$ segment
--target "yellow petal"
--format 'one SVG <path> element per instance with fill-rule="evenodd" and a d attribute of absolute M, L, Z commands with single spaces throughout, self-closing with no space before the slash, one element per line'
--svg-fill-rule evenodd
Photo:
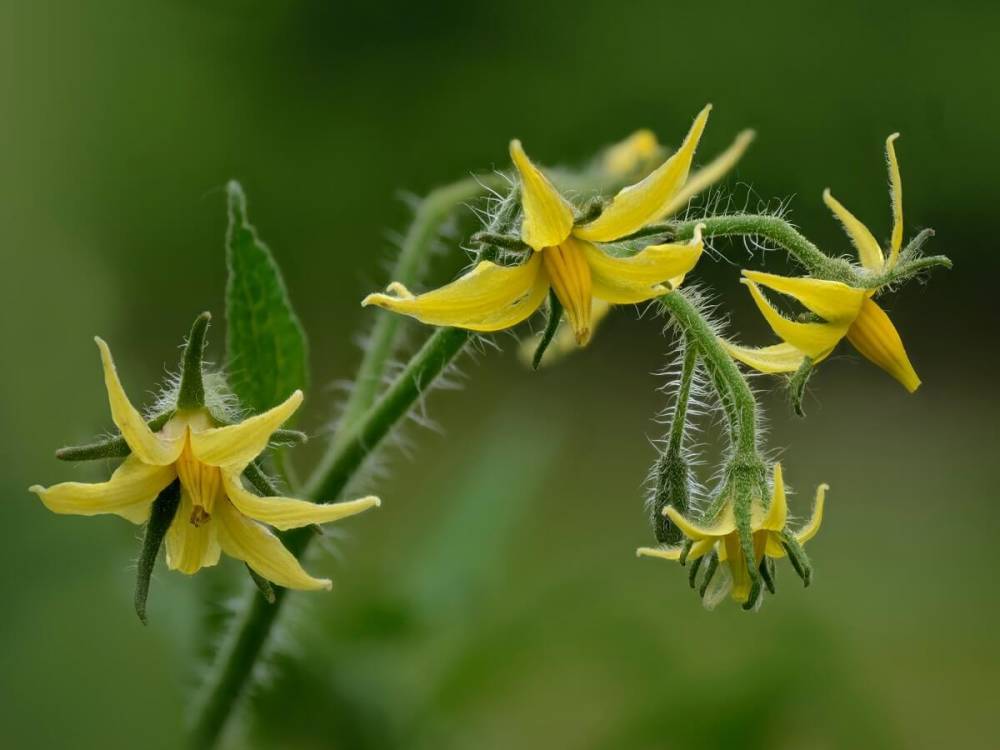
<path fill-rule="evenodd" d="M 726 559 L 732 578 L 732 587 L 730 594 L 733 600 L 740 603 L 744 603 L 748 600 L 752 585 L 747 563 L 741 547 L 738 535 L 732 532 L 725 537 L 724 544 L 726 551 Z"/>
<path fill-rule="evenodd" d="M 191 576 L 196 573 L 203 567 L 211 567 L 218 563 L 220 556 L 220 547 L 217 533 L 218 524 L 214 517 L 200 522 L 197 526 L 190 522 L 194 516 L 195 508 L 187 492 L 182 492 L 181 501 L 174 519 L 165 538 L 167 564 L 169 568 Z M 215 505 L 214 513 L 225 502 Z"/>
<path fill-rule="evenodd" d="M 660 149 L 656 136 L 650 129 L 640 129 L 621 141 L 607 148 L 602 158 L 602 171 L 609 176 L 616 178 L 622 178 L 630 176 L 641 166 L 656 156 Z"/>
<path fill-rule="evenodd" d="M 541 253 L 546 276 L 564 310 L 566 319 L 570 323 L 579 346 L 588 344 L 591 333 L 590 324 L 593 295 L 592 288 L 592 275 L 584 250 L 588 244 L 570 237 L 558 246 L 550 247 Z"/>
<path fill-rule="evenodd" d="M 633 256 L 617 258 L 611 257 L 590 243 L 581 243 L 592 273 L 594 293 L 596 297 L 615 304 L 639 303 L 666 293 L 670 287 L 662 286 L 673 278 L 687 274 L 697 263 L 703 251 L 703 244 L 699 225 L 691 242 L 682 244 L 665 244 L 648 246 Z"/>
<path fill-rule="evenodd" d="M 911 393 L 919 387 L 921 382 L 908 358 L 900 336 L 886 313 L 871 299 L 866 298 L 858 316 L 847 332 L 848 339 L 861 354 L 891 375 Z"/>
<path fill-rule="evenodd" d="M 535 250 L 557 245 L 569 236 L 573 225 L 573 212 L 571 206 L 560 194 L 540 170 L 533 164 L 524 151 L 519 140 L 513 140 L 510 144 L 510 156 L 520 176 L 522 193 L 521 199 L 523 214 L 521 237 L 524 242 Z"/>
<path fill-rule="evenodd" d="M 542 259 L 540 253 L 534 253 L 526 263 L 515 267 L 505 267 L 486 261 L 480 263 L 471 271 L 450 284 L 418 296 L 409 295 L 371 294 L 362 301 L 363 306 L 372 305 L 410 316 L 430 325 L 447 326 L 487 332 L 500 330 L 514 326 L 529 317 L 540 306 L 548 291 L 548 280 L 542 269 Z"/>
<path fill-rule="evenodd" d="M 902 243 L 903 231 L 902 196 L 901 176 L 893 142 L 899 137 L 899 133 L 894 133 L 886 139 L 886 149 L 889 172 L 891 201 L 893 214 L 893 226 L 891 238 L 890 253 L 886 268 L 892 268 L 896 263 Z"/>
<path fill-rule="evenodd" d="M 784 341 L 816 361 L 829 353 L 846 333 L 846 325 L 810 322 L 806 323 L 789 321 L 774 309 L 754 282 L 749 279 L 743 279 L 760 311 L 776 334 Z"/>
<path fill-rule="evenodd" d="M 661 214 L 686 181 L 697 146 L 707 121 L 712 105 L 708 105 L 699 113 L 680 148 L 662 165 L 641 181 L 620 191 L 597 219 L 574 230 L 576 236 L 590 241 L 607 242 L 629 235 L 638 230 Z"/>
<path fill-rule="evenodd" d="M 692 544 L 687 557 L 687 561 L 693 561 L 702 557 L 710 552 L 715 545 L 715 538 L 697 540 Z"/>
<path fill-rule="evenodd" d="M 848 324 L 857 316 L 862 302 L 866 295 L 864 290 L 854 288 L 840 282 L 806 277 L 788 277 L 762 272 L 743 270 L 743 276 L 760 285 L 794 298 L 806 307 L 829 323 Z"/>
<path fill-rule="evenodd" d="M 825 503 L 825 497 L 826 493 L 829 489 L 829 485 L 824 483 L 817 488 L 812 515 L 808 523 L 796 533 L 796 539 L 800 544 L 804 544 L 813 538 L 819 530 L 822 522 Z"/>
<path fill-rule="evenodd" d="M 693 540 L 712 540 L 731 533 L 735 530 L 735 521 L 731 507 L 727 504 L 719 518 L 709 525 L 698 524 L 690 521 L 674 507 L 668 506 L 664 509 L 664 513 L 685 535 Z"/>
<path fill-rule="evenodd" d="M 788 343 L 782 343 L 760 348 L 744 347 L 725 340 L 720 339 L 721 346 L 735 359 L 760 372 L 772 374 L 777 373 L 794 372 L 798 370 L 806 356 L 798 349 Z"/>
<path fill-rule="evenodd" d="M 772 558 L 777 559 L 785 557 L 786 553 L 780 537 L 777 533 L 768 533 L 766 538 L 765 549 L 765 555 Z"/>
<path fill-rule="evenodd" d="M 47 488 L 35 485 L 29 489 L 38 496 L 48 509 L 56 513 L 90 516 L 109 513 L 116 514 L 136 524 L 145 522 L 149 515 L 151 505 L 161 491 L 171 483 L 176 476 L 173 465 L 160 466 L 144 464 L 137 456 L 131 455 L 115 470 L 108 481 L 99 483 L 66 482 Z"/>
<path fill-rule="evenodd" d="M 823 192 L 823 200 L 843 225 L 846 232 L 857 250 L 860 261 L 865 268 L 872 271 L 882 271 L 885 262 L 881 247 L 868 228 L 862 223 L 831 195 L 829 188 Z"/>
<path fill-rule="evenodd" d="M 218 534 L 221 547 L 228 555 L 243 561 L 262 577 L 274 583 L 291 589 L 306 590 L 332 589 L 332 582 L 328 579 L 320 579 L 310 576 L 276 536 L 261 524 L 246 518 L 230 503 L 223 502 L 217 507 Z"/>
<path fill-rule="evenodd" d="M 369 496 L 354 501 L 326 504 L 318 504 L 301 500 L 283 497 L 260 497 L 246 490 L 238 474 L 226 471 L 223 475 L 223 481 L 226 493 L 229 499 L 239 512 L 252 519 L 281 530 L 291 529 L 313 524 L 322 524 L 342 519 L 380 505 L 379 497 Z"/>
<path fill-rule="evenodd" d="M 787 518 L 787 503 L 782 470 L 780 462 L 774 465 L 773 482 L 773 488 L 771 502 L 760 528 L 772 531 L 783 531 Z"/>
<path fill-rule="evenodd" d="M 720 180 L 735 166 L 755 137 L 755 132 L 751 130 L 745 130 L 738 134 L 733 143 L 723 152 L 707 165 L 693 173 L 684 185 L 655 218 L 655 220 L 662 219 L 674 214 L 685 207 L 689 200 Z"/>
<path fill-rule="evenodd" d="M 191 449 L 198 461 L 211 466 L 225 467 L 239 473 L 264 450 L 272 433 L 280 427 L 297 409 L 302 402 L 304 396 L 300 390 L 296 390 L 286 401 L 262 414 L 247 419 L 237 424 L 197 432 L 192 430 L 190 435 Z"/>
<path fill-rule="evenodd" d="M 101 356 L 107 393 L 113 420 L 134 455 L 144 463 L 154 465 L 165 465 L 175 462 L 183 447 L 183 441 L 178 439 L 168 439 L 151 431 L 140 413 L 131 403 L 125 393 L 119 378 L 108 346 L 101 338 L 95 337 Z"/>
<path fill-rule="evenodd" d="M 671 561 L 678 561 L 684 547 L 657 548 L 641 547 L 636 550 L 637 557 L 654 557 Z"/>

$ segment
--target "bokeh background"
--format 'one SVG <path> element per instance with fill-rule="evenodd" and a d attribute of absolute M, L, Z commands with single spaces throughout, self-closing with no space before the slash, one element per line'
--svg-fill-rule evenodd
<path fill-rule="evenodd" d="M 387 282 L 384 268 L 411 212 L 403 198 L 476 171 L 506 166 L 506 142 L 518 135 L 541 163 L 576 163 L 641 125 L 675 144 L 706 100 L 716 104 L 700 156 L 718 151 L 744 126 L 760 135 L 728 185 L 736 206 L 791 198 L 792 218 L 825 249 L 846 251 L 846 240 L 818 198 L 827 184 L 883 238 L 890 231 L 882 140 L 899 129 L 908 234 L 930 225 L 957 266 L 887 302 L 925 384 L 915 396 L 848 352 L 827 363 L 812 383 L 808 420 L 792 419 L 780 395 L 765 398 L 800 516 L 819 481 L 831 483 L 827 523 L 810 548 L 818 573 L 807 591 L 786 567 L 761 613 L 702 609 L 679 569 L 632 555 L 650 536 L 641 487 L 660 428 L 651 419 L 665 404 L 656 372 L 671 356 L 658 321 L 619 310 L 585 353 L 537 375 L 519 366 L 513 339 L 464 367 L 465 385 L 428 401 L 441 432 L 409 430 L 409 456 L 387 451 L 382 510 L 345 524 L 312 566 L 336 578 L 335 594 L 295 598 L 299 604 L 231 745 L 262 748 L 531 747 L 594 748 L 921 748 L 994 746 L 998 676 L 997 506 L 996 201 L 998 101 L 993 92 L 1000 7 L 984 3 L 632 2 L 372 3 L 101 0 L 89 3 L 39 1 L 0 4 L 0 292 L 3 539 L 0 549 L 0 722 L 6 747 L 174 748 L 199 675 L 195 662 L 242 568 L 231 562 L 192 580 L 162 570 L 154 581 L 150 627 L 142 628 L 130 607 L 137 530 L 119 520 L 51 516 L 25 489 L 30 483 L 101 477 L 108 467 L 60 465 L 51 451 L 109 428 L 93 334 L 109 339 L 132 395 L 154 388 L 197 311 L 222 312 L 225 181 L 244 181 L 253 220 L 276 253 L 311 339 L 313 379 L 305 427 L 319 434 L 359 358 L 355 340 L 374 315 L 357 304 L 364 293 Z M 743 248 L 724 248 L 734 263 L 702 263 L 697 274 L 715 289 L 748 341 L 767 336 L 736 281 Z M 466 260 L 454 242 L 433 271 L 443 281 Z M 221 358 L 221 325 L 212 343 Z"/>

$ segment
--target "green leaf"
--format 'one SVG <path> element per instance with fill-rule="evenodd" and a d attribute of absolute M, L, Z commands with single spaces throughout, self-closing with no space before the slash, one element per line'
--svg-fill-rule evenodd
<path fill-rule="evenodd" d="M 282 402 L 296 389 L 306 387 L 308 378 L 308 355 L 305 334 L 290 302 L 287 290 L 274 257 L 247 219 L 245 196 L 239 183 L 232 181 L 227 185 L 229 223 L 226 240 L 228 279 L 226 294 L 227 324 L 227 367 L 232 388 L 243 404 L 258 414 Z"/>

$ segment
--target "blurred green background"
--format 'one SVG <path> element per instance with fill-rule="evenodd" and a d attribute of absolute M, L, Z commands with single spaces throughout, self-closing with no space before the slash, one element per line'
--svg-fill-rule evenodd
<path fill-rule="evenodd" d="M 31 483 L 103 476 L 108 467 L 59 465 L 51 451 L 110 427 L 92 335 L 108 338 L 132 396 L 154 388 L 197 311 L 222 312 L 225 180 L 243 180 L 253 220 L 277 254 L 312 343 L 314 381 L 305 427 L 320 433 L 359 357 L 355 340 L 374 315 L 357 305 L 364 293 L 387 282 L 385 265 L 410 213 L 400 191 L 418 194 L 473 171 L 506 166 L 507 139 L 517 135 L 541 163 L 575 163 L 641 125 L 675 144 L 706 100 L 716 104 L 700 155 L 716 153 L 743 127 L 756 127 L 759 137 L 729 183 L 738 206 L 792 196 L 792 217 L 822 248 L 846 252 L 846 240 L 818 198 L 828 184 L 882 238 L 890 231 L 882 140 L 899 129 L 908 236 L 929 225 L 939 232 L 932 249 L 951 254 L 957 267 L 886 301 L 925 384 L 914 397 L 855 355 L 837 356 L 813 380 L 807 421 L 793 420 L 779 394 L 765 398 L 799 515 L 805 515 L 816 483 L 831 483 L 826 525 L 810 549 L 818 574 L 805 592 L 787 566 L 779 572 L 779 592 L 754 616 L 727 605 L 706 613 L 675 566 L 632 556 L 650 537 L 641 486 L 660 429 L 650 418 L 665 404 L 655 372 L 671 356 L 656 320 L 618 310 L 587 351 L 536 375 L 518 365 L 512 339 L 465 367 L 465 388 L 429 400 L 441 433 L 410 429 L 409 459 L 389 450 L 381 511 L 343 524 L 311 568 L 336 578 L 333 595 L 298 596 L 273 662 L 231 744 L 235 747 L 921 748 L 994 746 L 998 677 L 997 504 L 996 291 L 995 191 L 1000 105 L 993 91 L 1000 7 L 984 3 L 597 3 L 169 2 L 39 2 L 0 5 L 0 231 L 3 361 L 0 396 L 4 543 L 0 547 L 0 721 L 6 747 L 177 748 L 186 706 L 199 681 L 193 654 L 206 649 L 204 599 L 215 594 L 217 616 L 242 569 L 232 561 L 194 580 L 161 571 L 154 581 L 149 628 L 140 626 L 130 606 L 137 530 L 115 518 L 53 517 L 25 489 Z M 736 244 L 726 250 L 734 264 L 702 262 L 697 276 L 713 287 L 749 342 L 768 336 L 735 279 L 746 255 Z M 466 261 L 454 242 L 434 270 L 444 280 Z M 221 324 L 212 343 L 221 358 Z"/>

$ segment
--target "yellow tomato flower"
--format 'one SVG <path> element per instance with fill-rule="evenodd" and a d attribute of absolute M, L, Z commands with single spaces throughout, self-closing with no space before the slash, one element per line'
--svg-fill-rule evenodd
<path fill-rule="evenodd" d="M 791 278 L 744 270 L 743 280 L 768 323 L 784 343 L 760 348 L 743 347 L 729 342 L 723 342 L 727 350 L 734 358 L 759 371 L 767 373 L 795 372 L 807 356 L 815 363 L 827 357 L 845 336 L 861 354 L 895 378 L 912 394 L 921 383 L 910 361 L 898 332 L 886 313 L 871 299 L 877 289 L 858 289 L 839 282 L 808 278 Z M 889 271 L 897 262 L 902 242 L 903 227 L 901 178 L 893 144 L 899 133 L 889 136 L 886 142 L 894 222 L 888 259 L 870 231 L 825 189 L 823 199 L 843 225 L 857 251 L 862 266 L 871 272 Z M 793 297 L 822 320 L 816 321 L 792 321 L 781 315 L 762 294 L 760 286 Z"/>
<path fill-rule="evenodd" d="M 651 245 L 629 257 L 616 257 L 598 245 L 629 236 L 666 213 L 686 183 L 695 151 L 711 110 L 710 104 L 698 115 L 679 150 L 643 180 L 620 191 L 596 219 L 577 225 L 572 206 L 529 159 L 518 140 L 510 142 L 510 154 L 521 180 L 523 216 L 520 239 L 533 250 L 527 261 L 515 267 L 504 267 L 485 260 L 468 273 L 440 289 L 416 296 L 399 283 L 390 284 L 386 293 L 368 295 L 362 304 L 377 306 L 408 315 L 428 324 L 488 332 L 513 327 L 536 311 L 552 288 L 562 305 L 578 345 L 585 345 L 590 338 L 593 299 L 615 304 L 639 303 L 667 293 L 697 262 L 704 247 L 698 230 L 690 243 Z"/>
<path fill-rule="evenodd" d="M 685 560 L 693 561 L 715 550 L 720 563 L 726 563 L 730 574 L 727 583 L 731 581 L 730 597 L 741 604 L 748 601 L 752 586 L 747 557 L 742 550 L 736 520 L 731 503 L 727 503 L 716 520 L 708 526 L 690 522 L 675 508 L 667 506 L 663 512 L 692 542 Z M 787 501 L 781 466 L 779 462 L 774 468 L 773 489 L 770 504 L 765 508 L 762 502 L 756 500 L 751 509 L 751 529 L 753 544 L 753 557 L 755 568 L 759 567 L 765 556 L 775 559 L 784 557 L 786 553 L 782 538 L 787 522 Z M 789 535 L 802 546 L 815 536 L 821 525 L 828 484 L 821 484 L 817 489 L 812 517 L 801 529 Z M 639 547 L 637 555 L 680 561 L 684 546 L 662 548 Z"/>
<path fill-rule="evenodd" d="M 738 134 L 730 146 L 708 164 L 691 174 L 677 194 L 671 199 L 656 220 L 664 220 L 683 209 L 693 197 L 715 184 L 727 174 L 741 158 L 755 137 L 754 130 L 744 130 Z M 654 134 L 646 129 L 637 131 L 627 138 L 608 149 L 603 159 L 604 169 L 608 174 L 619 175 L 629 174 L 660 150 Z M 554 338 L 546 350 L 542 363 L 548 365 L 577 348 L 574 333 L 570 326 L 561 324 Z M 590 329 L 591 335 L 612 309 L 612 304 L 603 300 L 595 299 L 591 308 Z M 539 332 L 523 341 L 519 352 L 523 361 L 530 364 L 543 334 Z M 677 289 L 683 281 L 683 276 L 669 280 L 672 286 Z"/>
<path fill-rule="evenodd" d="M 310 576 L 267 526 L 283 530 L 338 520 L 381 504 L 377 497 L 367 497 L 350 502 L 323 505 L 290 498 L 257 496 L 244 487 L 240 474 L 264 450 L 273 432 L 292 415 L 304 398 L 298 389 L 283 403 L 266 412 L 234 425 L 215 426 L 207 409 L 178 410 L 162 429 L 154 433 L 124 392 L 106 342 L 98 338 L 112 418 L 132 452 L 105 482 L 92 484 L 68 482 L 45 488 L 36 485 L 29 488 L 55 513 L 83 515 L 116 514 L 136 524 L 144 523 L 158 494 L 178 478 L 181 486 L 180 505 L 166 536 L 167 565 L 188 575 L 219 562 L 221 551 L 244 562 L 262 577 L 284 587 L 303 590 L 330 589 L 331 581 Z"/>

